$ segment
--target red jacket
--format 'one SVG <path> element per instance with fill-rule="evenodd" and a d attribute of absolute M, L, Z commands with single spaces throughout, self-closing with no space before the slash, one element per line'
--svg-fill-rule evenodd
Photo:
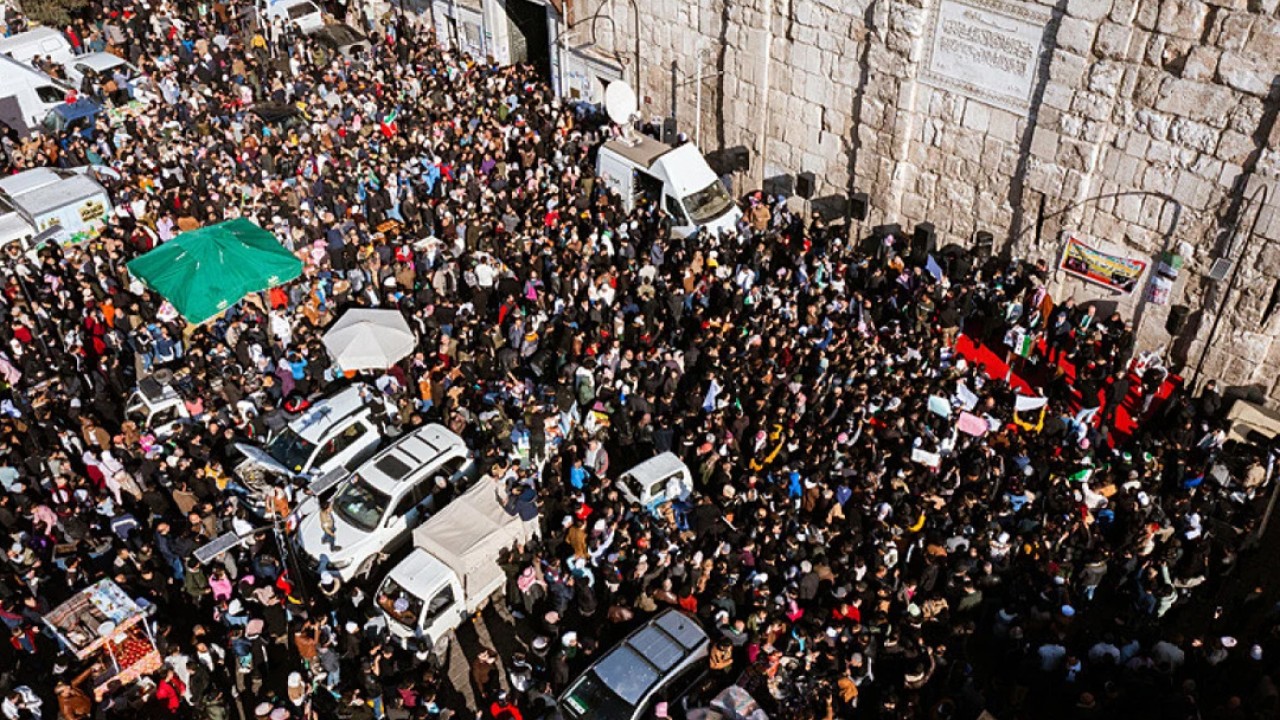
<path fill-rule="evenodd" d="M 495 701 L 490 708 L 490 712 L 495 720 L 523 720 L 523 716 L 516 706 L 507 702 Z"/>
<path fill-rule="evenodd" d="M 174 676 L 159 683 L 156 692 L 157 699 L 163 700 L 167 709 L 172 713 L 177 713 L 181 706 L 182 696 L 185 691 L 185 684 L 178 677 Z"/>

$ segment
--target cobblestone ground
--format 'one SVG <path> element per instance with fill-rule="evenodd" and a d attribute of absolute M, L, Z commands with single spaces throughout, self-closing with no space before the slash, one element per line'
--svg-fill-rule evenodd
<path fill-rule="evenodd" d="M 466 703 L 467 708 L 474 711 L 478 709 L 473 688 L 470 679 L 470 662 L 484 646 L 497 650 L 499 672 L 503 689 L 509 689 L 504 660 L 516 652 L 527 652 L 531 636 L 509 612 L 502 597 L 498 596 L 477 616 L 459 627 L 449 650 L 448 676 L 453 689 Z"/>

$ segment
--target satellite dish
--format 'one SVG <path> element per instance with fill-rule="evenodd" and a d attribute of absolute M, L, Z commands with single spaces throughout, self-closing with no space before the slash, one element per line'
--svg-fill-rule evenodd
<path fill-rule="evenodd" d="M 605 102 L 606 110 L 611 120 L 616 124 L 625 128 L 631 121 L 638 109 L 638 99 L 630 86 L 620 81 L 614 81 L 607 86 L 605 94 Z"/>

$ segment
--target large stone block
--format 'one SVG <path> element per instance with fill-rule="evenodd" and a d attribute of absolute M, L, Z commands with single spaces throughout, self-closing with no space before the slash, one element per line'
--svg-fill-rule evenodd
<path fill-rule="evenodd" d="M 1232 106 L 1232 94 L 1230 89 L 1220 86 L 1179 79 L 1170 79 L 1161 85 L 1155 104 L 1156 110 L 1199 120 L 1222 114 L 1224 108 Z"/>
<path fill-rule="evenodd" d="M 1265 110 L 1263 100 L 1250 96 L 1238 96 L 1234 106 L 1225 106 L 1228 114 L 1228 121 L 1227 126 L 1240 133 L 1250 135 L 1256 132 L 1262 120 Z"/>
<path fill-rule="evenodd" d="M 1238 164 L 1230 162 L 1224 162 L 1222 170 L 1217 180 L 1219 187 L 1229 189 L 1234 187 L 1243 173 L 1243 168 Z"/>
<path fill-rule="evenodd" d="M 1170 137 L 1173 142 L 1181 147 L 1193 149 L 1199 152 L 1209 153 L 1213 151 L 1219 139 L 1219 133 L 1213 128 L 1193 121 L 1186 118 L 1177 118 L 1172 124 L 1170 130 Z"/>
<path fill-rule="evenodd" d="M 1071 101 L 1071 111 L 1085 118 L 1099 122 L 1106 122 L 1111 119 L 1111 111 L 1112 101 L 1111 96 L 1103 95 L 1098 92 L 1082 92 L 1075 93 L 1075 99 Z"/>
<path fill-rule="evenodd" d="M 1081 172 L 1086 172 L 1090 170 L 1090 163 L 1092 146 L 1088 143 L 1063 137 L 1059 144 L 1056 159 L 1057 164 L 1066 169 Z"/>
<path fill-rule="evenodd" d="M 1164 141 L 1158 140 L 1153 140 L 1147 149 L 1146 156 L 1147 163 L 1152 166 L 1166 166 L 1170 165 L 1174 162 L 1175 154 L 1175 148 L 1170 144 Z"/>
<path fill-rule="evenodd" d="M 1276 68 L 1270 65 L 1235 52 L 1224 52 L 1218 65 L 1218 73 L 1224 83 L 1237 90 L 1259 97 L 1266 97 L 1276 79 Z"/>
<path fill-rule="evenodd" d="M 1212 44 L 1224 50 L 1241 50 L 1248 42 L 1255 19 L 1252 14 L 1245 12 L 1220 11 L 1217 15 L 1214 28 L 1210 35 Z"/>
<path fill-rule="evenodd" d="M 1117 0 L 1116 5 L 1112 13 L 1112 19 L 1118 22 L 1123 23 L 1131 21 L 1139 27 L 1145 30 L 1155 30 L 1159 20 L 1160 6 L 1152 0 Z M 1128 15 L 1121 15 L 1122 8 Z"/>
<path fill-rule="evenodd" d="M 1058 48 L 1083 56 L 1089 53 L 1093 43 L 1096 27 L 1096 23 L 1078 18 L 1068 17 L 1063 17 L 1060 21 L 1056 39 Z"/>
<path fill-rule="evenodd" d="M 1075 92 L 1072 86 L 1054 82 L 1050 82 L 1046 84 L 1042 99 L 1041 113 L 1045 107 L 1061 110 L 1068 110 Z"/>
<path fill-rule="evenodd" d="M 1248 52 L 1258 58 L 1280 58 L 1280 18 L 1264 15 L 1260 15 L 1255 17 L 1247 43 Z"/>
<path fill-rule="evenodd" d="M 1019 125 L 1020 117 L 1008 111 L 994 108 L 990 110 L 988 129 L 990 136 L 1005 142 L 1015 142 L 1020 138 Z"/>
<path fill-rule="evenodd" d="M 1243 165 L 1256 146 L 1252 138 L 1233 130 L 1226 130 L 1221 133 L 1214 155 L 1228 164 Z"/>
<path fill-rule="evenodd" d="M 1200 0 L 1161 0 L 1157 29 L 1161 32 L 1177 37 L 1189 39 L 1199 39 L 1204 30 L 1204 24 L 1208 14 L 1208 6 Z"/>
<path fill-rule="evenodd" d="M 1085 57 L 1067 52 L 1056 52 L 1050 66 L 1050 79 L 1055 82 L 1075 86 L 1079 84 L 1084 76 L 1088 64 Z"/>
<path fill-rule="evenodd" d="M 1174 190 L 1173 196 L 1186 206 L 1196 210 L 1204 210 L 1207 204 L 1210 194 L 1210 185 L 1190 172 L 1184 172 L 1179 174 Z"/>
<path fill-rule="evenodd" d="M 1167 137 L 1171 123 L 1171 119 L 1167 116 L 1160 113 L 1145 109 L 1137 111 L 1136 118 L 1138 125 L 1150 137 L 1163 140 Z"/>
<path fill-rule="evenodd" d="M 1114 98 L 1119 90 L 1124 73 L 1124 66 L 1118 63 L 1106 61 L 1101 61 L 1094 64 L 1089 71 L 1088 89 L 1092 92 L 1104 94 Z"/>
<path fill-rule="evenodd" d="M 1036 157 L 1046 161 L 1053 161 L 1057 153 L 1057 147 L 1060 139 L 1058 133 L 1047 129 L 1043 127 L 1038 127 L 1035 131 L 1031 145 L 1031 154 Z"/>
<path fill-rule="evenodd" d="M 1066 9 L 1068 15 L 1088 21 L 1098 21 L 1105 17 L 1112 9 L 1112 0 L 1069 0 Z"/>
<path fill-rule="evenodd" d="M 1117 60 L 1126 58 L 1130 39 L 1132 34 L 1131 28 L 1114 23 L 1107 22 L 1101 24 L 1097 31 L 1094 49 L 1096 54 L 1106 59 Z"/>
<path fill-rule="evenodd" d="M 1213 80 L 1221 53 L 1218 49 L 1208 46 L 1198 46 L 1192 48 L 1184 64 L 1181 75 L 1185 79 L 1200 81 L 1208 81 Z"/>
<path fill-rule="evenodd" d="M 973 130 L 985 133 L 988 129 L 990 120 L 991 110 L 988 106 L 982 103 L 971 100 L 966 102 L 964 111 L 963 122 L 963 127 Z"/>

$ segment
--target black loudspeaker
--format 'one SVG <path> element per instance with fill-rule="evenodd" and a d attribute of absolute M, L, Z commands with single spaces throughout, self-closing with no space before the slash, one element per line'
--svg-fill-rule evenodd
<path fill-rule="evenodd" d="M 882 240 L 887 237 L 892 236 L 899 241 L 903 238 L 901 225 L 896 223 L 876 226 L 872 230 L 873 236 Z"/>
<path fill-rule="evenodd" d="M 923 266 L 927 261 L 928 256 L 936 250 L 936 232 L 935 227 L 932 223 L 924 222 L 916 225 L 913 233 L 911 245 L 911 262 Z"/>
<path fill-rule="evenodd" d="M 675 118 L 669 117 L 663 119 L 662 126 L 662 140 L 665 144 L 674 145 L 677 140 L 678 130 Z"/>
<path fill-rule="evenodd" d="M 750 168 L 750 154 L 748 149 L 744 147 L 736 147 L 730 149 L 729 154 L 731 171 L 740 172 L 747 172 Z"/>
<path fill-rule="evenodd" d="M 796 195 L 807 200 L 812 199 L 816 186 L 816 175 L 812 172 L 802 172 L 797 175 L 795 189 Z"/>
<path fill-rule="evenodd" d="M 853 192 L 849 197 L 850 214 L 853 219 L 860 222 L 864 221 L 868 218 L 869 212 L 869 194 L 862 192 Z"/>
<path fill-rule="evenodd" d="M 991 256 L 994 246 L 994 238 L 992 233 L 985 231 L 980 231 L 976 233 L 973 253 L 976 258 L 980 260 L 984 260 Z"/>
<path fill-rule="evenodd" d="M 1191 311 L 1189 307 L 1184 305 L 1173 305 L 1170 308 L 1165 325 L 1165 329 L 1171 336 L 1176 337 L 1184 330 Z"/>

